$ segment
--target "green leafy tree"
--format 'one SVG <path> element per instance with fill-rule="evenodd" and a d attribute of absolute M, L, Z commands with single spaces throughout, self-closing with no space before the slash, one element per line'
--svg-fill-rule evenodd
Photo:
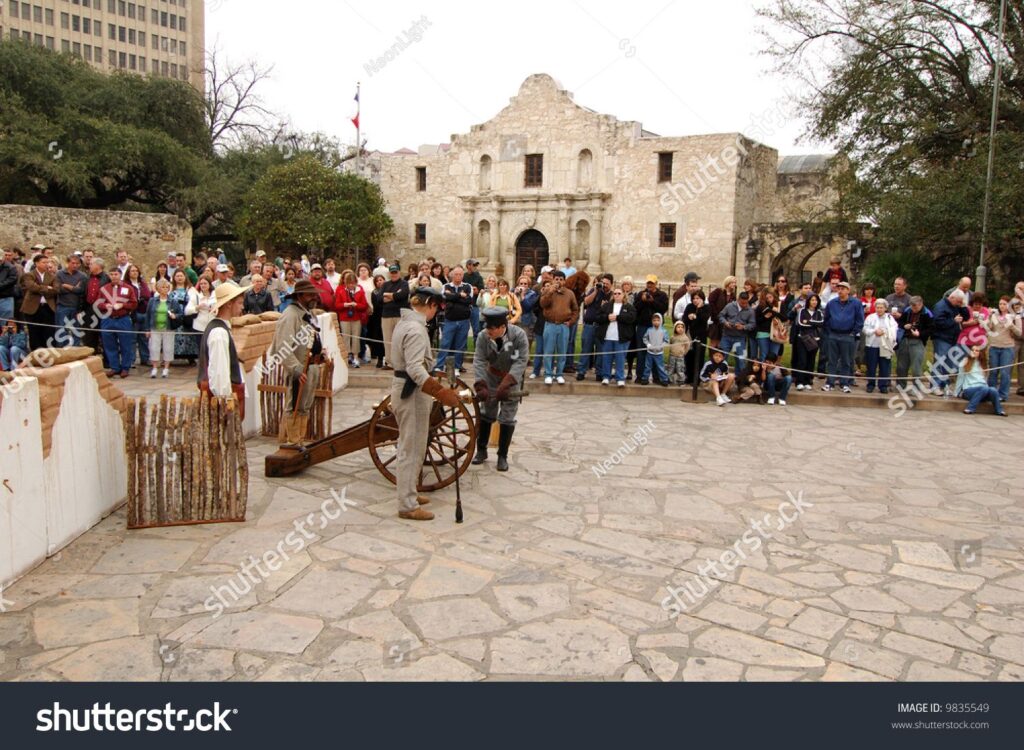
<path fill-rule="evenodd" d="M 179 193 L 200 182 L 212 153 L 203 117 L 202 101 L 196 91 L 183 82 L 118 73 L 106 76 L 74 57 L 9 40 L 0 44 L 0 201 L 87 208 L 103 208 L 126 205 L 170 211 Z"/>
<path fill-rule="evenodd" d="M 836 145 L 851 161 L 855 178 L 844 188 L 838 214 L 849 218 L 866 217 L 879 227 L 876 246 L 896 249 L 919 249 L 966 272 L 975 265 L 979 243 L 996 56 L 1003 59 L 1003 84 L 998 125 L 996 168 L 989 241 L 998 276 L 1024 273 L 1024 6 L 1023 0 L 1009 0 L 1004 43 L 997 39 L 999 0 L 773 0 L 759 12 L 768 22 L 765 31 L 778 70 L 803 82 L 807 95 L 797 103 L 808 119 L 807 136 Z"/>
<path fill-rule="evenodd" d="M 250 242 L 264 239 L 280 249 L 301 250 L 327 250 L 357 248 L 378 244 L 391 234 L 393 225 L 380 190 L 376 185 L 354 174 L 341 172 L 326 165 L 311 154 L 303 154 L 268 170 L 255 184 L 249 192 L 238 220 L 238 228 L 243 239 Z"/>

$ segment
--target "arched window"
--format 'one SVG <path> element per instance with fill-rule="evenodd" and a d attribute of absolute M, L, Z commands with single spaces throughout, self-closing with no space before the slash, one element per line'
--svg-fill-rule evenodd
<path fill-rule="evenodd" d="M 590 233 L 590 225 L 588 221 L 584 220 L 580 220 L 576 225 L 575 232 L 575 246 L 573 250 L 573 257 L 579 259 L 589 259 Z"/>
<path fill-rule="evenodd" d="M 480 160 L 480 192 L 486 192 L 491 190 L 491 169 L 492 161 L 490 155 L 483 155 Z"/>
<path fill-rule="evenodd" d="M 483 220 L 478 223 L 476 255 L 488 255 L 490 246 L 490 225 L 488 221 Z"/>
<path fill-rule="evenodd" d="M 588 149 L 583 149 L 579 154 L 578 158 L 577 173 L 577 189 L 586 189 L 592 187 L 593 159 L 592 152 Z"/>

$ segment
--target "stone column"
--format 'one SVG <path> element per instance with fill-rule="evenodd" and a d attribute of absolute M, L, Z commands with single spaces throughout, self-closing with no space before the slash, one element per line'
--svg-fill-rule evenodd
<path fill-rule="evenodd" d="M 494 214 L 494 220 L 491 224 L 490 246 L 488 249 L 488 259 L 487 268 L 494 269 L 501 259 L 501 202 L 495 199 L 492 203 Z"/>
<path fill-rule="evenodd" d="M 603 210 L 599 206 L 594 212 L 591 220 L 590 243 L 589 254 L 590 252 L 590 261 L 587 268 L 588 275 L 593 276 L 603 272 L 603 233 L 602 229 L 603 225 Z"/>
<path fill-rule="evenodd" d="M 572 246 L 572 228 L 570 220 L 570 211 L 566 201 L 560 201 L 559 216 L 559 231 L 557 239 L 553 244 L 553 248 L 557 254 L 557 258 L 549 258 L 549 262 L 555 267 L 559 267 L 563 258 L 568 257 L 573 257 Z"/>
<path fill-rule="evenodd" d="M 475 220 L 475 212 L 473 208 L 464 208 L 464 215 L 463 261 L 473 257 L 474 236 L 476 231 Z"/>

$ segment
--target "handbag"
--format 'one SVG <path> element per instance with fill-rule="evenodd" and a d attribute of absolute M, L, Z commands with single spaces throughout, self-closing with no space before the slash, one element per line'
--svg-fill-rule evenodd
<path fill-rule="evenodd" d="M 817 351 L 819 347 L 819 342 L 817 338 L 810 333 L 800 334 L 799 339 L 805 350 L 809 353 L 813 353 Z"/>
<path fill-rule="evenodd" d="M 773 317 L 771 324 L 770 338 L 773 343 L 786 344 L 790 342 L 790 325 L 782 320 L 778 317 Z"/>

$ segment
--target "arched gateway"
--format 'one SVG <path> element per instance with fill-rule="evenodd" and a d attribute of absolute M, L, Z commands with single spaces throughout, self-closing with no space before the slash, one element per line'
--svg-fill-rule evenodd
<path fill-rule="evenodd" d="M 547 239 L 542 232 L 533 229 L 529 229 L 521 234 L 516 242 L 516 277 L 520 274 L 525 265 L 532 265 L 539 276 L 541 267 L 549 264 L 549 248 Z"/>

